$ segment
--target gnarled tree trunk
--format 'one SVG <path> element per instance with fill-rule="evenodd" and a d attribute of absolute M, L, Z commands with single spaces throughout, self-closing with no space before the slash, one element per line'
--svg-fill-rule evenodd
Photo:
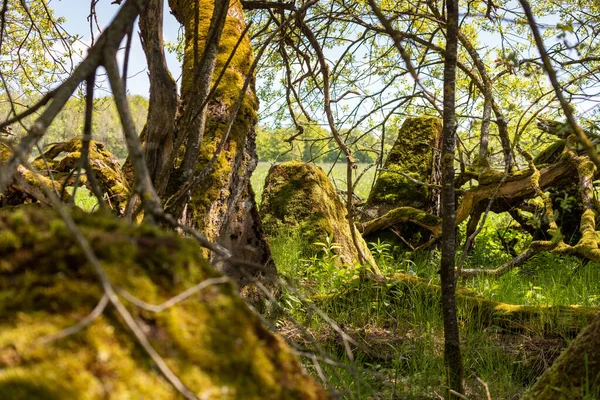
<path fill-rule="evenodd" d="M 220 0 L 204 3 L 188 0 L 170 0 L 169 4 L 174 15 L 185 27 L 185 46 L 181 87 L 180 111 L 173 122 L 158 133 L 151 125 L 153 116 L 151 111 L 147 127 L 146 154 L 150 166 L 158 166 L 154 176 L 158 191 L 162 195 L 166 210 L 187 225 L 198 229 L 210 239 L 230 249 L 234 256 L 265 265 L 268 272 L 275 273 L 275 268 L 270 259 L 270 252 L 263 233 L 256 205 L 249 181 L 257 163 L 254 128 L 257 122 L 258 100 L 254 92 L 252 64 L 252 49 L 245 31 L 246 26 L 241 3 L 237 0 L 232 2 Z M 146 20 L 142 19 L 146 56 L 160 76 L 165 75 L 164 55 L 157 50 L 162 39 Z M 169 79 L 165 81 L 151 81 L 151 91 L 158 100 L 150 103 L 151 110 L 159 101 L 166 103 L 166 113 L 175 113 Z M 156 20 L 162 16 L 151 8 L 145 14 L 146 19 Z M 236 104 L 243 94 L 243 101 L 236 115 Z M 251 79 L 248 89 L 243 93 L 245 79 Z M 167 131 L 174 125 L 173 140 Z M 238 277 L 242 283 L 241 276 L 233 271 L 225 271 Z M 221 78 L 215 90 L 211 90 L 222 73 Z M 233 113 L 235 118 L 230 124 Z M 166 158 L 170 163 L 164 164 Z"/>

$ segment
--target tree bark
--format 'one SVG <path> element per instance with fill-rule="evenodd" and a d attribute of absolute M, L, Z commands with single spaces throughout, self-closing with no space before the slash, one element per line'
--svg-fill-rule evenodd
<path fill-rule="evenodd" d="M 245 34 L 246 25 L 241 3 L 237 0 L 228 6 L 222 2 L 210 2 L 199 7 L 195 0 L 170 0 L 169 4 L 176 18 L 185 26 L 185 45 L 181 89 L 181 115 L 177 117 L 174 152 L 171 156 L 171 165 L 165 166 L 170 169 L 158 174 L 159 184 L 163 184 L 160 175 L 167 174 L 163 197 L 166 210 L 171 213 L 182 223 L 200 230 L 209 239 L 229 248 L 234 256 L 265 265 L 270 272 L 275 273 L 275 268 L 271 260 L 269 248 L 264 237 L 255 201 L 249 186 L 250 178 L 257 164 L 255 144 L 258 102 L 254 89 L 254 77 L 250 76 L 253 57 L 249 38 Z M 227 125 L 237 101 L 243 95 L 243 102 L 235 117 L 229 135 Z M 245 79 L 252 79 L 248 91 L 242 91 Z M 217 75 L 223 74 L 216 88 L 213 72 Z M 210 160 L 217 155 L 214 165 Z M 224 8 L 226 16 L 219 12 Z M 215 5 L 220 7 L 213 13 Z M 199 145 L 199 152 L 193 149 Z"/>
<path fill-rule="evenodd" d="M 150 89 L 148 117 L 142 136 L 145 144 L 145 156 L 149 171 L 159 194 L 164 192 L 164 183 L 157 182 L 158 172 L 171 167 L 167 164 L 171 157 L 173 149 L 174 122 L 177 109 L 178 96 L 176 83 L 169 71 L 167 66 L 164 51 L 163 32 L 163 0 L 150 0 L 148 6 L 140 15 L 139 25 L 142 44 L 147 60 L 150 83 Z"/>
<path fill-rule="evenodd" d="M 458 40 L 458 0 L 447 0 L 446 5 L 447 16 L 446 23 L 446 44 L 444 68 L 443 128 L 442 159 L 442 203 L 441 207 L 442 219 L 441 265 L 440 269 L 442 297 L 442 307 L 444 326 L 444 358 L 448 370 L 449 388 L 459 393 L 463 393 L 463 370 L 458 327 L 455 293 L 456 213 L 454 156 L 455 150 L 457 125 L 455 111 L 455 95 Z M 455 398 L 455 396 L 448 393 L 448 398 Z"/>

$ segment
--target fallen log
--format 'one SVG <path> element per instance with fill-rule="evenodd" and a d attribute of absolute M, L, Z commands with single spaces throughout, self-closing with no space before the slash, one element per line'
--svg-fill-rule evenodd
<path fill-rule="evenodd" d="M 459 311 L 459 318 L 467 317 L 478 322 L 482 328 L 491 327 L 497 327 L 508 333 L 539 333 L 547 337 L 575 337 L 600 311 L 598 307 L 568 306 L 532 306 L 507 304 L 487 299 L 475 292 L 464 288 L 458 288 L 456 294 L 456 299 Z M 414 306 L 415 298 L 421 303 L 426 302 L 439 304 L 441 296 L 441 287 L 429 280 L 406 274 L 395 274 L 393 277 L 383 280 L 369 282 L 358 290 L 364 291 L 373 290 L 379 292 L 370 296 L 361 292 L 361 296 L 368 298 L 377 298 L 390 304 L 394 307 L 410 308 Z M 319 296 L 314 299 L 317 304 L 324 308 L 329 305 L 340 305 L 347 301 L 351 303 L 355 297 L 356 285 L 349 285 L 349 289 L 344 289 L 337 293 L 324 296 Z"/>

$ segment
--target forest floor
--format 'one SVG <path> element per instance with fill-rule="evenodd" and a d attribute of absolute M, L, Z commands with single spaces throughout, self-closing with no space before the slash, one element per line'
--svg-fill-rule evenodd
<path fill-rule="evenodd" d="M 304 357 L 306 368 L 340 392 L 340 399 L 416 399 L 445 398 L 445 375 L 443 359 L 443 328 L 440 301 L 435 295 L 424 299 L 422 292 L 393 291 L 394 274 L 401 273 L 425 279 L 432 284 L 439 284 L 439 249 L 411 255 L 384 242 L 368 243 L 386 279 L 383 283 L 358 278 L 361 270 L 336 268 L 334 256 L 327 256 L 335 245 L 324 238 L 316 255 L 306 251 L 310 246 L 297 236 L 282 235 L 270 239 L 271 248 L 279 273 L 297 291 L 281 290 L 277 301 L 284 310 L 269 316 L 278 331 L 287 339 L 319 353 L 319 357 Z M 534 328 L 513 332 L 481 322 L 471 309 L 458 306 L 467 399 L 517 399 L 553 361 L 575 336 L 571 334 L 551 335 Z M 600 307 L 600 265 L 569 257 L 562 257 L 541 253 L 520 268 L 511 271 L 498 278 L 481 277 L 459 282 L 459 287 L 469 289 L 490 300 L 515 305 L 545 306 L 550 305 Z M 468 256 L 465 268 L 495 268 L 511 259 L 500 240 L 516 242 L 515 251 L 520 252 L 529 245 L 530 239 L 516 229 L 510 217 L 490 213 L 486 226 L 477 238 L 474 251 Z M 270 163 L 260 162 L 251 180 L 259 202 Z M 347 346 L 331 323 L 319 316 L 306 302 L 306 297 L 357 342 Z M 331 170 L 338 189 L 343 190 L 345 186 L 345 164 L 322 164 L 325 171 Z M 93 210 L 97 202 L 85 188 L 79 188 L 75 201 L 82 209 Z M 357 188 L 357 194 L 364 200 L 368 195 L 375 170 L 371 168 L 364 175 Z M 459 235 L 464 235 L 465 226 L 460 226 Z M 357 174 L 361 173 L 367 165 L 360 165 Z"/>
<path fill-rule="evenodd" d="M 315 365 L 315 359 L 305 358 L 307 369 L 325 379 L 347 399 L 445 398 L 445 375 L 443 359 L 443 328 L 440 301 L 436 298 L 423 299 L 422 293 L 398 292 L 395 297 L 389 285 L 357 279 L 357 270 L 344 270 L 334 266 L 335 258 L 326 256 L 334 245 L 324 239 L 319 254 L 306 253 L 307 244 L 299 237 L 283 235 L 269 240 L 279 273 L 299 292 L 283 291 L 279 299 L 286 312 L 274 318 L 275 325 L 284 336 L 313 350 L 319 345 L 328 356 Z M 553 361 L 574 337 L 570 334 L 550 335 L 534 328 L 511 332 L 481 322 L 471 309 L 459 307 L 459 314 L 465 375 L 466 395 L 468 399 L 517 399 Z M 582 263 L 579 259 L 540 254 L 521 267 L 498 278 L 481 277 L 459 282 L 459 287 L 470 289 L 490 300 L 516 305 L 544 306 L 551 305 L 600 307 L 600 264 Z M 465 268 L 493 268 L 511 259 L 500 240 L 517 242 L 515 250 L 521 252 L 531 240 L 514 228 L 514 222 L 507 216 L 490 213 L 486 226 L 477 238 L 475 249 L 467 259 Z M 439 250 L 409 255 L 386 243 L 379 242 L 368 244 L 388 282 L 398 273 L 410 274 L 439 285 Z M 315 314 L 302 299 L 312 298 L 320 308 L 358 343 L 350 345 L 351 353 L 332 324 Z M 254 191 L 260 193 L 270 164 L 261 162 L 253 178 Z M 368 170 L 357 190 L 361 198 L 367 198 L 374 171 Z M 345 164 L 333 166 L 332 175 L 341 190 L 345 184 Z M 331 165 L 322 165 L 327 172 Z M 459 232 L 464 235 L 464 225 Z"/>

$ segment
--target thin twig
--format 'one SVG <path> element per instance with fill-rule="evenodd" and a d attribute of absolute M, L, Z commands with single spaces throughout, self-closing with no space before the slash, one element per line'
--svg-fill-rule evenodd
<path fill-rule="evenodd" d="M 75 334 L 79 332 L 90 324 L 94 321 L 102 314 L 109 302 L 108 295 L 104 294 L 97 305 L 90 314 L 82 319 L 76 324 L 72 326 L 50 335 L 44 336 L 40 339 L 40 344 L 47 344 L 67 337 Z"/>
<path fill-rule="evenodd" d="M 158 305 L 147 303 L 135 297 L 125 290 L 117 288 L 117 290 L 122 297 L 129 302 L 140 308 L 150 312 L 159 313 L 183 301 L 198 292 L 212 285 L 230 282 L 230 278 L 223 276 L 225 277 L 213 278 L 209 278 L 177 295 Z"/>

